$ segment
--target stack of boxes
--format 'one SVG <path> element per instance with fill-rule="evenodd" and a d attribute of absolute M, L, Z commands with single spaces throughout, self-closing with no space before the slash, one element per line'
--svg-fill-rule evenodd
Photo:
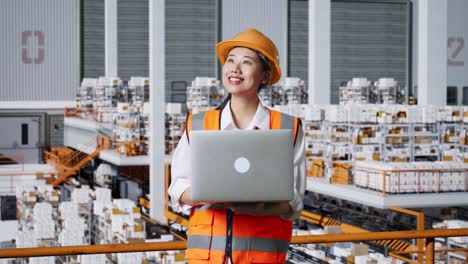
<path fill-rule="evenodd" d="M 367 78 L 353 78 L 350 81 L 343 83 L 339 90 L 340 104 L 343 105 L 368 104 L 405 104 L 405 93 L 403 88 L 399 87 L 398 82 L 393 78 L 380 78 L 372 84 Z"/>
<path fill-rule="evenodd" d="M 54 246 L 56 243 L 55 239 L 56 237 L 56 224 L 57 216 L 55 211 L 58 201 L 55 200 L 58 195 L 51 195 L 50 188 L 46 188 L 41 186 L 39 191 L 33 187 L 29 187 L 17 188 L 17 196 L 19 211 L 19 221 L 18 228 L 17 247 L 38 246 Z M 49 197 L 54 205 L 54 208 L 49 201 L 45 201 L 43 197 Z M 49 193 L 49 195 L 44 195 L 45 193 Z"/>
<path fill-rule="evenodd" d="M 143 113 L 143 106 L 144 104 L 149 102 L 149 79 L 144 77 L 131 77 L 128 83 L 128 96 L 129 100 L 128 101 L 133 107 L 137 109 L 137 112 L 142 113 Z"/>
<path fill-rule="evenodd" d="M 144 242 L 145 234 L 143 222 L 141 218 L 140 208 L 132 201 L 127 199 L 113 199 L 113 206 L 111 218 L 111 222 L 112 232 L 118 233 L 118 237 L 122 240 L 121 243 L 135 243 Z"/>
<path fill-rule="evenodd" d="M 302 123 L 304 132 L 304 136 L 306 156 L 307 175 L 314 177 L 324 177 L 324 171 L 325 167 L 324 156 L 326 152 L 327 144 L 327 131 L 322 125 L 324 118 L 324 110 L 318 107 L 314 107 L 306 112 Z"/>
<path fill-rule="evenodd" d="M 333 183 L 344 184 L 348 184 L 350 180 L 350 165 L 352 151 L 350 127 L 348 120 L 348 113 L 346 108 L 335 105 L 329 105 L 325 110 L 325 127 L 327 127 L 328 138 L 327 141 L 328 144 L 325 159 L 325 176 L 329 178 L 328 180 Z"/>
<path fill-rule="evenodd" d="M 378 120 L 379 108 L 377 107 L 358 105 L 348 105 L 349 116 L 349 120 L 351 124 L 351 128 L 353 148 L 353 153 L 352 157 L 353 161 L 360 160 L 380 160 L 382 133 L 381 127 L 377 122 Z"/>
<path fill-rule="evenodd" d="M 42 202 L 40 203 L 36 203 L 33 209 L 33 228 L 35 233 L 35 237 L 39 240 L 39 244 L 41 244 L 42 240 L 51 240 L 56 238 L 55 229 L 55 223 L 53 217 L 52 219 L 53 213 L 53 209 L 51 204 L 46 202 Z M 47 243 L 46 241 L 43 242 Z"/>
<path fill-rule="evenodd" d="M 459 142 L 458 142 L 461 148 L 460 159 L 460 161 L 467 162 L 468 162 L 468 107 L 464 107 L 463 110 L 463 118 L 461 122 L 461 126 L 459 138 Z"/>
<path fill-rule="evenodd" d="M 378 264 L 376 263 L 387 264 L 395 263 L 404 264 L 401 262 L 392 262 L 392 257 L 386 257 L 382 254 L 376 252 L 366 244 L 361 244 L 346 242 L 342 243 L 305 244 L 291 245 L 288 254 L 288 262 L 293 263 L 334 263 L 339 264 L 343 263 L 370 264 Z M 325 226 L 324 229 L 298 230 L 293 230 L 293 236 L 319 235 L 330 234 L 337 234 L 342 233 L 339 226 Z"/>
<path fill-rule="evenodd" d="M 92 199 L 93 191 L 86 185 L 82 185 L 81 188 L 74 188 L 71 193 L 71 201 L 74 205 L 73 208 L 69 209 L 74 211 L 76 206 L 78 210 L 78 218 L 72 216 L 71 219 L 65 218 L 69 223 L 67 224 L 72 224 L 76 223 L 77 227 L 71 227 L 68 229 L 78 229 L 73 231 L 80 234 L 84 234 L 82 240 L 77 240 L 77 244 L 80 242 L 86 244 L 91 244 L 91 235 L 92 213 Z M 64 224 L 63 226 L 65 229 L 66 227 Z M 66 221 L 62 221 L 62 225 L 63 223 Z"/>
<path fill-rule="evenodd" d="M 135 111 L 136 109 L 128 103 L 117 103 L 117 114 L 113 133 L 114 141 L 115 142 L 120 154 L 128 156 L 136 156 L 141 154 L 140 143 L 140 117 L 139 113 Z"/>
<path fill-rule="evenodd" d="M 462 152 L 468 149 L 464 147 L 466 130 L 461 120 L 467 119 L 459 107 L 451 107 L 392 105 L 355 105 L 339 106 L 335 105 L 311 108 L 306 105 L 287 105 L 283 106 L 275 106 L 276 110 L 303 118 L 303 127 L 305 136 L 307 169 L 308 176 L 320 177 L 324 176 L 332 182 L 337 183 L 353 182 L 352 177 L 347 171 L 353 171 L 349 168 L 357 161 L 413 162 L 436 161 L 442 160 L 463 162 L 468 160 L 468 153 Z"/>
<path fill-rule="evenodd" d="M 139 145 L 140 143 L 140 151 L 141 155 L 149 155 L 149 150 L 150 128 L 150 121 L 149 117 L 150 113 L 150 106 L 148 102 L 144 102 L 142 111 L 140 114 L 139 130 L 140 134 Z"/>
<path fill-rule="evenodd" d="M 106 263 L 107 259 L 105 255 L 103 254 L 96 254 L 94 255 L 80 255 L 78 256 L 79 262 L 81 264 L 89 264 L 102 263 Z"/>
<path fill-rule="evenodd" d="M 116 177 L 117 176 L 117 172 L 116 168 L 106 163 L 101 163 L 94 172 L 94 183 L 102 187 L 109 187 L 112 183 L 112 178 Z"/>
<path fill-rule="evenodd" d="M 354 179 L 354 185 L 360 187 L 390 194 L 411 193 L 438 192 L 466 191 L 466 184 L 467 180 L 465 172 L 468 168 L 468 164 L 457 162 L 419 162 L 399 163 L 377 162 L 360 161 L 356 163 Z"/>
<path fill-rule="evenodd" d="M 101 145 L 103 149 L 117 149 L 120 155 L 129 156 L 148 155 L 150 130 L 149 119 L 150 108 L 149 103 L 149 79 L 142 77 L 131 77 L 127 87 L 125 82 L 117 78 L 101 77 L 97 79 L 84 79 L 76 97 L 77 107 L 87 106 L 90 111 L 85 118 L 96 120 L 104 130 L 112 130 L 112 136 L 101 139 Z M 195 107 L 195 112 L 213 108 L 224 100 L 224 89 L 219 85 L 219 81 L 212 78 L 203 78 L 197 77 L 187 92 L 189 107 Z M 167 104 L 166 120 L 167 126 L 166 141 L 166 153 L 170 154 L 175 148 L 182 134 L 180 130 L 184 129 L 186 115 L 182 113 L 182 108 L 180 104 Z M 90 117 L 95 111 L 95 115 Z"/>
<path fill-rule="evenodd" d="M 16 189 L 16 195 L 18 203 L 19 214 L 18 229 L 16 237 L 16 247 L 20 248 L 29 247 L 50 247 L 58 245 L 57 237 L 59 218 L 57 211 L 59 203 L 59 193 L 48 185 L 41 185 L 36 187 L 22 186 Z M 34 263 L 55 264 L 56 257 L 42 257 L 40 258 L 29 258 L 29 263 Z"/>
<path fill-rule="evenodd" d="M 440 144 L 442 160 L 447 161 L 456 161 L 460 156 L 461 152 L 461 148 L 458 143 L 460 134 L 462 127 L 463 116 L 461 112 L 462 108 L 451 106 L 452 107 L 445 106 L 447 107 L 440 107 L 437 112 L 437 121 L 439 122 Z"/>
<path fill-rule="evenodd" d="M 372 87 L 371 82 L 365 78 L 351 78 L 353 79 L 345 83 L 339 88 L 339 91 L 340 105 L 367 104 L 375 103 L 377 95 L 375 94 L 374 87 Z"/>
<path fill-rule="evenodd" d="M 166 154 L 171 154 L 175 149 L 182 136 L 185 129 L 186 119 L 186 115 L 182 111 L 182 104 L 178 103 L 168 103 L 166 106 L 166 131 L 165 135 L 166 139 Z"/>
<path fill-rule="evenodd" d="M 86 240 L 85 232 L 88 227 L 85 222 L 84 218 L 80 217 L 79 212 L 79 206 L 75 202 L 69 201 L 71 202 L 62 202 L 59 207 L 60 218 L 62 225 L 62 229 L 58 236 L 58 240 L 59 244 L 63 246 L 80 245 L 84 245 L 87 239 Z"/>
<path fill-rule="evenodd" d="M 216 78 L 202 77 L 196 77 L 192 82 L 191 86 L 187 87 L 187 106 L 188 110 L 194 114 L 200 112 L 209 110 L 214 108 L 220 104 L 224 99 L 226 95 L 223 87 L 221 87 L 220 82 Z"/>
<path fill-rule="evenodd" d="M 95 196 L 93 212 L 94 213 L 95 239 L 96 244 L 134 243 L 144 243 L 146 235 L 143 221 L 141 218 L 140 210 L 133 201 L 126 199 L 116 199 L 112 200 L 110 189 L 104 188 L 97 188 L 95 192 Z M 145 257 L 143 253 L 133 253 L 129 255 L 125 254 L 114 254 L 112 257 L 113 261 L 120 263 L 129 263 L 131 259 L 131 263 L 141 263 L 139 262 L 133 262 L 134 259 L 141 260 Z"/>
<path fill-rule="evenodd" d="M 56 264 L 56 262 L 55 257 L 34 257 L 29 259 L 29 264 Z"/>
<path fill-rule="evenodd" d="M 123 81 L 116 77 L 100 77 L 97 84 L 94 88 L 94 97 L 93 106 L 95 110 L 99 112 L 103 109 L 116 107 L 118 102 L 124 102 L 127 97 L 127 93 L 125 90 Z"/>
<path fill-rule="evenodd" d="M 59 246 L 70 246 L 75 245 L 100 244 L 144 243 L 146 239 L 145 225 L 140 210 L 133 201 L 126 199 L 111 199 L 111 189 L 105 188 L 97 188 L 93 191 L 87 186 L 72 189 L 71 200 L 66 202 L 60 202 L 55 199 L 54 189 L 50 186 L 42 186 L 38 188 L 30 187 L 17 188 L 17 197 L 20 209 L 20 220 L 16 240 L 16 247 Z M 30 263 L 105 263 L 109 262 L 118 263 L 144 263 L 151 260 L 157 263 L 185 263 L 183 251 L 168 251 L 166 252 L 149 252 L 123 253 L 108 255 L 90 255 L 38 258 L 29 258 Z M 156 241 L 174 241 L 173 235 L 163 235 Z"/>
<path fill-rule="evenodd" d="M 93 236 L 96 244 L 108 244 L 108 241 L 112 241 L 112 234 L 110 231 L 110 227 L 112 210 L 113 206 L 111 196 L 111 190 L 107 188 L 95 188 L 95 199 L 93 202 Z"/>
<path fill-rule="evenodd" d="M 94 89 L 98 84 L 98 79 L 84 78 L 81 83 L 81 85 L 78 89 L 76 97 L 76 108 L 81 110 L 79 112 L 82 119 L 86 119 L 93 120 L 93 107 Z"/>
<path fill-rule="evenodd" d="M 284 92 L 284 104 L 289 105 L 307 104 L 308 100 L 308 94 L 306 90 L 305 89 L 304 81 L 299 78 L 293 77 L 287 77 L 282 81 L 281 85 Z"/>
<path fill-rule="evenodd" d="M 405 104 L 405 93 L 403 88 L 399 86 L 397 81 L 393 78 L 379 78 L 374 84 L 374 85 L 378 100 L 376 103 L 381 104 Z"/>
<path fill-rule="evenodd" d="M 172 264 L 181 264 L 186 263 L 185 256 L 185 251 L 173 250 L 169 250 L 171 251 L 162 251 L 146 252 L 146 260 L 151 263 Z M 147 242 L 165 242 L 174 241 L 174 236 L 169 234 L 161 234 L 160 238 L 154 239 L 148 239 Z"/>
<path fill-rule="evenodd" d="M 37 246 L 37 239 L 33 227 L 33 209 L 37 201 L 37 196 L 35 188 L 31 187 L 22 186 L 16 188 L 16 196 L 18 203 L 18 212 L 19 216 L 18 221 L 18 230 L 16 240 L 16 247 L 20 248 L 23 247 L 33 247 Z"/>
<path fill-rule="evenodd" d="M 435 261 L 439 261 L 439 263 L 461 264 L 465 264 L 467 260 L 466 252 L 462 251 L 450 251 L 448 252 L 437 252 L 435 256 Z M 448 248 L 452 249 L 461 248 L 468 248 L 468 237 L 464 237 L 436 238 L 436 248 Z M 451 229 L 468 228 L 468 221 L 454 219 L 452 220 L 445 220 L 442 222 L 437 223 L 433 223 L 433 229 Z"/>

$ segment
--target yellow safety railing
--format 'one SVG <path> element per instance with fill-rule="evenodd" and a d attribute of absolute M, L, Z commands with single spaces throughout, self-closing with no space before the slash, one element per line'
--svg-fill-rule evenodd
<path fill-rule="evenodd" d="M 462 229 L 429 230 L 415 231 L 403 231 L 381 232 L 365 233 L 343 234 L 321 235 L 295 236 L 291 239 L 291 244 L 310 244 L 325 243 L 348 242 L 374 241 L 379 240 L 414 239 L 425 239 L 425 246 L 423 250 L 397 252 L 402 254 L 417 253 L 425 253 L 425 263 L 430 264 L 434 263 L 434 258 L 435 248 L 434 239 L 438 238 L 462 236 L 468 236 L 468 228 Z M 0 249 L 0 258 L 12 258 L 33 257 L 74 255 L 97 254 L 115 253 L 138 252 L 153 251 L 182 250 L 186 249 L 186 241 L 175 241 L 171 242 L 162 242 L 123 244 L 95 245 L 34 248 Z"/>

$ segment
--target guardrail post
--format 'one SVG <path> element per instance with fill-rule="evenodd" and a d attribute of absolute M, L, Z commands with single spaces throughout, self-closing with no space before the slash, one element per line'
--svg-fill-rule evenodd
<path fill-rule="evenodd" d="M 398 212 L 403 213 L 410 215 L 415 216 L 417 221 L 417 231 L 421 231 L 425 229 L 425 217 L 424 213 L 407 209 L 397 207 L 393 206 L 389 206 L 388 209 Z M 417 240 L 417 251 L 422 252 L 424 247 L 424 239 L 420 238 L 418 239 Z M 424 259 L 423 253 L 418 253 L 418 263 L 423 263 Z"/>
<path fill-rule="evenodd" d="M 434 243 L 434 238 L 426 238 L 426 254 L 425 258 L 426 262 L 424 263 L 429 264 L 433 264 L 434 262 L 434 255 L 435 249 L 434 251 L 435 245 L 434 247 L 435 241 Z"/>

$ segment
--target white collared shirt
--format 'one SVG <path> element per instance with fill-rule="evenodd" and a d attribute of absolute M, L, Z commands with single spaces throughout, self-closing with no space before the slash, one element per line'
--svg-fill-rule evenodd
<path fill-rule="evenodd" d="M 180 199 L 182 195 L 191 185 L 191 155 L 190 147 L 185 131 L 172 156 L 171 177 L 171 184 L 168 191 L 171 198 L 171 205 L 174 211 L 180 212 L 189 210 L 192 206 L 180 203 Z M 305 147 L 305 144 L 302 129 L 299 129 L 294 150 L 294 199 L 289 203 L 295 213 L 289 219 L 293 219 L 298 217 L 303 207 L 303 202 L 306 185 Z M 259 102 L 255 116 L 245 130 L 262 129 L 268 130 L 270 126 L 270 114 L 268 109 Z M 230 103 L 229 101 L 222 111 L 221 115 L 220 130 L 236 130 L 240 129 L 235 124 L 232 117 Z"/>

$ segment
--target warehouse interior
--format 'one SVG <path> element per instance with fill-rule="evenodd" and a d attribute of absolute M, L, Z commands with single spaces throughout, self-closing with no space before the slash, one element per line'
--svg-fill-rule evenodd
<path fill-rule="evenodd" d="M 136 0 L 17 0 L 0 2 L 0 77 L 4 86 L 0 89 L 0 263 L 186 263 L 184 247 L 164 250 L 95 251 L 40 254 L 19 248 L 54 248 L 91 245 L 186 242 L 189 213 L 179 213 L 171 208 L 167 191 L 170 183 L 171 156 L 185 130 L 187 114 L 215 109 L 228 95 L 221 81 L 221 65 L 216 57 L 215 44 L 249 28 L 256 28 L 271 38 L 278 48 L 282 75 L 280 81 L 259 93 L 260 100 L 265 106 L 301 119 L 306 145 L 307 186 L 301 216 L 294 221 L 293 239 L 288 251 L 286 263 L 468 263 L 468 54 L 465 43 L 468 39 L 468 1 L 464 0 Z M 338 242 L 293 242 L 312 235 L 337 235 Z M 379 232 L 396 232 L 402 236 L 376 239 Z M 360 234 L 363 240 L 346 240 L 349 234 Z M 407 237 L 397 231 L 409 231 Z"/>

